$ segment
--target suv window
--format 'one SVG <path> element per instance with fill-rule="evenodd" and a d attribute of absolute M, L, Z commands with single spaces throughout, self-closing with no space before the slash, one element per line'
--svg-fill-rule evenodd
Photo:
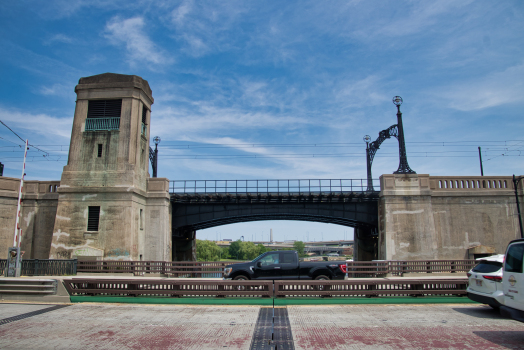
<path fill-rule="evenodd" d="M 514 244 L 509 247 L 507 253 L 505 262 L 504 271 L 518 273 L 523 273 L 523 262 L 524 248 L 524 244 Z"/>
<path fill-rule="evenodd" d="M 484 273 L 491 273 L 496 272 L 501 269 L 503 265 L 502 264 L 501 262 L 491 261 L 481 261 L 480 263 L 475 266 L 472 270 L 473 272 Z"/>

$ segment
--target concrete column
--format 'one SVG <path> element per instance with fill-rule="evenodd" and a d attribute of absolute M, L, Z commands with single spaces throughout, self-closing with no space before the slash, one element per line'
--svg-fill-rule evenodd
<path fill-rule="evenodd" d="M 177 238 L 173 238 L 173 261 L 196 261 L 196 248 L 195 231 L 187 231 L 183 233 L 183 237 Z"/>
<path fill-rule="evenodd" d="M 381 181 L 380 204 L 381 211 L 379 227 L 379 260 L 402 260 L 437 259 L 437 236 L 435 228 L 432 206 L 429 175 L 417 174 L 389 174 L 380 176 Z"/>
<path fill-rule="evenodd" d="M 354 261 L 369 261 L 377 259 L 377 239 L 371 236 L 371 229 L 364 227 L 355 228 L 355 239 L 354 237 L 355 244 Z"/>

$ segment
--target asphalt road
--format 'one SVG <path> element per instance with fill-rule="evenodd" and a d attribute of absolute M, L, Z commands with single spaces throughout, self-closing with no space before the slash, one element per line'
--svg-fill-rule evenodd
<path fill-rule="evenodd" d="M 524 323 L 503 318 L 491 308 L 478 304 L 358 305 L 288 306 L 276 313 L 275 322 L 270 328 L 259 316 L 264 313 L 270 315 L 273 310 L 262 310 L 260 306 L 146 305 L 81 303 L 66 306 L 0 303 L 0 349 L 265 349 L 309 349 L 524 349 Z M 273 341 L 265 339 L 272 331 L 275 336 Z M 284 340 L 278 336 L 279 332 L 290 339 Z"/>

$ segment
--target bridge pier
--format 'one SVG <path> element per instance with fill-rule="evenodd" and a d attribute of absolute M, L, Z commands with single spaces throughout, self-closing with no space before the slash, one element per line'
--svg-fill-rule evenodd
<path fill-rule="evenodd" d="M 367 261 L 376 260 L 378 257 L 378 242 L 377 237 L 372 236 L 372 228 L 368 227 L 355 227 L 354 242 L 354 255 L 353 259 L 356 261 Z"/>
<path fill-rule="evenodd" d="M 196 252 L 196 230 L 184 230 L 180 236 L 174 236 L 172 240 L 173 246 L 172 257 L 172 261 L 197 261 Z"/>

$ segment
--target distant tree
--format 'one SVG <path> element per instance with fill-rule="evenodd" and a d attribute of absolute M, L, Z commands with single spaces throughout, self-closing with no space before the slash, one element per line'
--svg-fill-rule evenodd
<path fill-rule="evenodd" d="M 267 250 L 267 248 L 262 244 L 258 244 L 257 247 L 258 253 L 257 251 L 257 256 L 262 254 L 266 252 Z"/>
<path fill-rule="evenodd" d="M 240 255 L 239 257 L 240 249 L 240 247 L 242 242 L 239 238 L 239 240 L 232 242 L 231 243 L 229 247 L 229 254 L 232 259 L 241 259 Z"/>
<path fill-rule="evenodd" d="M 301 257 L 305 256 L 305 251 L 304 253 L 305 246 L 304 242 L 300 241 L 295 241 L 293 244 L 293 249 L 297 251 L 299 256 Z"/>
<path fill-rule="evenodd" d="M 229 247 L 220 247 L 221 251 L 221 259 L 227 259 L 231 258 L 229 250 Z"/>
<path fill-rule="evenodd" d="M 240 256 L 242 260 L 252 260 L 256 257 L 258 256 L 258 249 L 253 242 L 242 242 L 241 241 L 239 257 Z"/>
<path fill-rule="evenodd" d="M 220 251 L 221 253 L 220 247 L 217 246 L 215 242 L 207 240 L 196 240 L 196 249 L 197 261 L 216 261 L 220 260 Z"/>

